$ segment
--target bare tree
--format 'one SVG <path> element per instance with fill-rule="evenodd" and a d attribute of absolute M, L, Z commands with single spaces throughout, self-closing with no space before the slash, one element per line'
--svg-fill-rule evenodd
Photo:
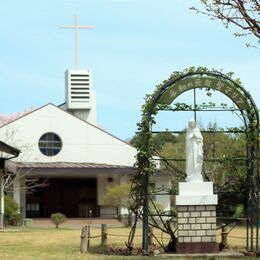
<path fill-rule="evenodd" d="M 221 20 L 225 27 L 228 28 L 232 24 L 240 28 L 244 32 L 233 34 L 236 36 L 241 36 L 252 35 L 259 39 L 260 37 L 260 4 L 259 0 L 201 0 L 201 2 L 204 6 L 205 10 L 201 10 L 195 7 L 191 7 L 190 9 L 195 11 L 198 13 L 206 15 L 212 19 Z M 251 46 L 248 43 L 247 46 Z M 258 44 L 260 41 L 258 39 Z"/>
<path fill-rule="evenodd" d="M 44 179 L 34 178 L 30 176 L 30 173 L 32 169 L 23 170 L 22 163 L 17 163 L 18 167 L 16 172 L 12 172 L 6 171 L 4 173 L 4 191 L 8 193 L 13 193 L 14 191 L 14 184 L 17 179 L 25 179 L 25 183 L 20 185 L 19 190 L 22 191 L 34 191 L 38 188 L 42 188 L 48 186 L 49 186 L 48 179 Z"/>
<path fill-rule="evenodd" d="M 24 179 L 25 183 L 20 185 L 19 190 L 26 191 L 34 191 L 38 188 L 48 186 L 48 179 L 41 180 L 38 178 L 30 176 L 31 168 L 25 168 L 23 162 L 28 160 L 27 159 L 28 152 L 32 149 L 32 145 L 26 144 L 23 143 L 23 140 L 17 139 L 16 135 L 19 130 L 7 125 L 4 135 L 0 138 L 10 145 L 18 147 L 23 152 L 18 156 L 20 157 L 15 159 L 14 163 L 17 167 L 15 172 L 5 170 L 4 175 L 4 191 L 10 193 L 14 193 L 14 184 L 16 181 Z M 30 109 L 20 112 L 15 113 L 11 115 L 6 115 L 0 114 L 0 126 L 16 120 L 16 119 L 29 113 L 34 109 L 30 107 Z M 12 158 L 5 157 L 8 156 L 4 152 L 0 152 L 0 157 L 6 158 L 7 160 Z"/>

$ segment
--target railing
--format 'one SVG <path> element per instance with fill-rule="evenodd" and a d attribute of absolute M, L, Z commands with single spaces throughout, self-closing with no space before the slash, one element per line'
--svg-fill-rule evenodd
<path fill-rule="evenodd" d="M 235 218 L 218 218 L 219 223 L 227 222 L 224 224 L 219 224 L 217 230 L 216 228 L 217 233 L 216 235 L 219 246 L 220 251 L 228 247 L 231 245 L 235 247 L 244 248 L 246 253 L 246 248 L 240 244 L 243 244 L 244 245 L 247 238 L 246 233 L 245 223 L 247 219 L 245 218 L 233 219 Z M 82 229 L 80 247 L 80 252 L 85 253 L 90 249 L 91 244 L 91 240 L 100 239 L 100 246 L 107 246 L 110 237 L 113 242 L 113 238 L 123 238 L 127 239 L 129 234 L 116 234 L 112 232 L 110 233 L 107 228 L 107 224 L 101 224 L 101 228 L 100 235 L 94 235 L 96 236 L 91 235 L 91 226 L 89 225 L 83 227 Z M 157 241 L 162 238 L 155 230 L 155 228 L 149 228 L 149 235 L 148 239 L 149 245 L 153 245 L 157 243 L 162 244 Z M 241 245 L 239 246 L 234 245 L 234 240 Z M 135 235 L 136 238 L 141 238 L 141 235 Z M 243 233 L 239 233 L 241 228 L 243 229 Z M 231 232 L 235 230 L 237 232 Z M 96 228 L 94 233 L 96 233 Z M 96 245 L 96 241 L 94 244 Z"/>

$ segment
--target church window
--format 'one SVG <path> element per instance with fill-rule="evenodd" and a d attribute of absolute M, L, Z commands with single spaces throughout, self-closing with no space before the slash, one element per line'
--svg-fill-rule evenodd
<path fill-rule="evenodd" d="M 47 156 L 52 156 L 57 155 L 60 151 L 62 147 L 62 142 L 60 138 L 57 134 L 50 132 L 48 133 L 43 134 L 39 140 L 39 148 L 42 153 Z"/>

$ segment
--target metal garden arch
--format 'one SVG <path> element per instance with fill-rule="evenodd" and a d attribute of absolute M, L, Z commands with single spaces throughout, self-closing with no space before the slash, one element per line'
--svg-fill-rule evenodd
<path fill-rule="evenodd" d="M 158 111 L 165 109 L 169 105 L 179 96 L 186 91 L 198 88 L 203 88 L 216 90 L 222 93 L 232 100 L 236 105 L 242 116 L 245 129 L 247 144 L 247 157 L 246 161 L 247 167 L 248 196 L 247 223 L 247 249 L 250 251 L 259 251 L 259 226 L 260 222 L 259 217 L 259 137 L 259 116 L 257 108 L 254 101 L 249 93 L 237 82 L 227 75 L 217 71 L 210 71 L 205 68 L 201 68 L 196 69 L 192 68 L 183 72 L 174 72 L 169 79 L 158 86 L 155 92 L 151 95 L 147 96 L 147 100 L 143 107 L 143 116 L 139 125 L 139 129 L 142 136 L 142 144 L 139 148 L 139 152 L 137 156 L 137 180 L 139 177 L 140 186 L 142 187 L 143 225 L 143 244 L 142 248 L 145 255 L 148 251 L 148 219 L 149 215 L 148 202 L 149 193 L 148 188 L 150 175 L 155 171 L 153 162 L 152 161 L 153 151 L 150 144 L 152 133 L 152 126 L 154 123 L 154 117 Z M 254 229 L 256 226 L 256 240 L 254 240 Z M 197 108 L 195 106 L 192 110 L 196 113 Z"/>

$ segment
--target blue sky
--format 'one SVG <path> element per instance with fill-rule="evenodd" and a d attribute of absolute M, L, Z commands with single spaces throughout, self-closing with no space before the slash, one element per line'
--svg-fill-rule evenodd
<path fill-rule="evenodd" d="M 154 86 L 168 78 L 172 71 L 181 70 L 190 66 L 203 66 L 235 72 L 235 77 L 240 77 L 246 89 L 250 92 L 258 107 L 260 107 L 259 77 L 260 67 L 259 50 L 245 47 L 245 43 L 256 40 L 248 38 L 235 38 L 232 34 L 235 28 L 225 29 L 221 22 L 211 21 L 206 17 L 190 11 L 189 7 L 195 4 L 199 5 L 197 0 L 72 0 L 46 0 L 42 1 L 20 0 L 1 2 L 0 17 L 1 42 L 0 55 L 0 84 L 1 88 L 0 105 L 0 112 L 7 114 L 23 110 L 32 106 L 38 107 L 50 102 L 57 105 L 64 102 L 64 73 L 67 68 L 74 68 L 74 34 L 73 30 L 58 29 L 60 25 L 74 24 L 74 14 L 78 14 L 78 21 L 80 25 L 94 25 L 94 30 L 79 30 L 79 67 L 92 69 L 93 76 L 93 85 L 97 95 L 97 102 L 98 124 L 111 133 L 123 139 L 131 137 L 136 130 L 136 124 L 140 119 L 140 108 L 143 103 L 146 94 L 153 92 Z M 178 118 L 176 122 L 181 128 L 184 123 L 182 118 Z"/>

